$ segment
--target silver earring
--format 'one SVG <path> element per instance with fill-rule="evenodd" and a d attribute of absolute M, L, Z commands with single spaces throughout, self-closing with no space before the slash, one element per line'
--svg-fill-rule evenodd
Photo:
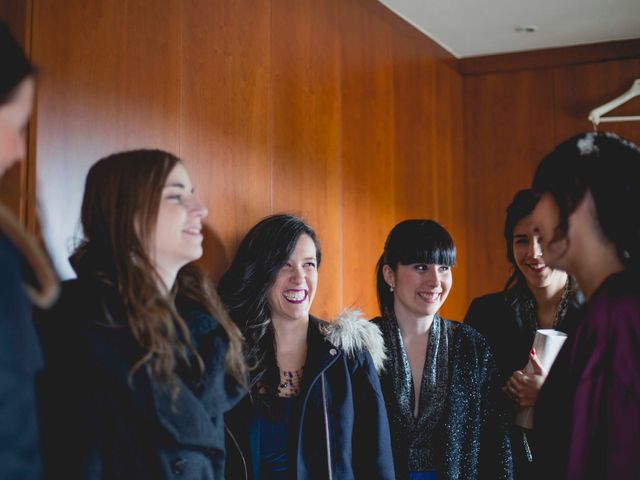
<path fill-rule="evenodd" d="M 390 285 L 389 290 L 391 293 L 394 292 L 394 286 L 392 285 Z"/>

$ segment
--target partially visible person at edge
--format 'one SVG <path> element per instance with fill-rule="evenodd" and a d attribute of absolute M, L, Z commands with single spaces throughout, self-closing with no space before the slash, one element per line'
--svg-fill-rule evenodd
<path fill-rule="evenodd" d="M 537 478 L 554 479 L 629 479 L 640 476 L 640 209 L 640 150 L 636 146 L 612 133 L 583 133 L 562 143 L 539 164 L 534 177 L 533 189 L 542 196 L 532 214 L 546 262 L 552 268 L 563 269 L 575 276 L 586 299 L 576 331 L 566 341 L 539 395 L 534 421 L 539 437 L 539 451 L 534 461 Z"/>
<path fill-rule="evenodd" d="M 36 375 L 44 364 L 31 316 L 32 302 L 41 307 L 49 306 L 57 297 L 58 283 L 47 257 L 40 249 L 37 241 L 26 232 L 8 208 L 0 204 L 0 477 L 5 480 L 27 480 L 41 478 L 43 474 L 39 446 L 38 407 L 36 395 Z M 34 93 L 34 79 L 31 65 L 6 24 L 0 21 L 0 178 L 17 161 L 25 156 L 25 132 L 31 111 Z"/>
<path fill-rule="evenodd" d="M 583 300 L 574 279 L 565 272 L 547 267 L 541 251 L 538 236 L 532 233 L 531 214 L 539 198 L 529 189 L 517 192 L 507 209 L 504 230 L 507 258 L 512 266 L 512 272 L 503 291 L 486 295 L 473 300 L 465 317 L 465 323 L 475 327 L 488 341 L 496 360 L 500 381 L 504 391 L 513 400 L 513 414 L 517 413 L 517 407 L 531 407 L 535 405 L 538 394 L 547 373 L 542 367 L 536 352 L 531 350 L 536 329 L 557 329 L 566 333 L 572 329 L 569 325 Z M 531 465 L 536 449 L 535 430 L 524 429 L 513 424 L 511 428 L 511 437 L 514 465 L 514 479 L 519 480 L 534 479 Z M 522 370 L 529 359 L 534 367 L 534 373 L 526 373 Z"/>
<path fill-rule="evenodd" d="M 382 329 L 388 356 L 381 382 L 390 421 L 397 479 L 424 480 L 466 479 L 512 479 L 512 463 L 506 412 L 500 411 L 497 399 L 501 394 L 494 363 L 487 341 L 473 327 L 444 319 L 438 314 L 452 287 L 452 268 L 456 262 L 456 248 L 450 235 L 442 226 L 432 220 L 405 220 L 394 227 L 389 234 L 377 266 L 377 291 L 381 316 L 371 320 Z"/>
<path fill-rule="evenodd" d="M 160 150 L 137 150 L 110 155 L 94 164 L 87 175 L 81 214 L 83 238 L 70 260 L 78 279 L 65 282 L 59 304 L 37 320 L 47 366 L 42 383 L 42 416 L 45 469 L 49 478 L 90 479 L 114 478 L 149 479 L 223 479 L 225 453 L 223 416 L 247 391 L 239 386 L 246 382 L 240 332 L 228 317 L 209 279 L 192 263 L 203 254 L 202 222 L 208 211 L 196 197 L 187 169 L 177 157 Z"/>
<path fill-rule="evenodd" d="M 351 313 L 329 324 L 309 314 L 316 293 L 321 255 L 320 246 L 314 230 L 300 219 L 289 215 L 274 215 L 261 220 L 245 236 L 231 265 L 220 281 L 219 291 L 233 319 L 240 327 L 246 338 L 246 355 L 251 368 L 251 394 L 226 417 L 229 429 L 227 478 L 236 480 L 317 479 L 394 479 L 394 473 L 388 423 L 377 373 L 384 359 L 383 342 L 377 327 Z"/>

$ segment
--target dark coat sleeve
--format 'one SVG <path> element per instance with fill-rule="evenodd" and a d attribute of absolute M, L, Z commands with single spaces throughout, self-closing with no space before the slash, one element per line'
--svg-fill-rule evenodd
<path fill-rule="evenodd" d="M 358 355 L 352 377 L 352 383 L 354 394 L 353 464 L 355 477 L 359 479 L 386 479 L 393 480 L 395 477 L 388 419 L 380 382 L 371 357 L 368 352 L 362 352 Z"/>
<path fill-rule="evenodd" d="M 37 405 L 35 390 L 35 377 L 41 366 L 41 353 L 31 318 L 31 307 L 23 288 L 19 262 L 17 255 L 0 236 L 0 460 L 1 478 L 9 480 L 37 479 L 42 476 L 39 448 L 39 439 Z"/>

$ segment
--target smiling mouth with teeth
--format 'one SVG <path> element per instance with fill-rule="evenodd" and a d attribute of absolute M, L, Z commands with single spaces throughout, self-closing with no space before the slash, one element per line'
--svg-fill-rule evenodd
<path fill-rule="evenodd" d="M 301 303 L 306 300 L 308 294 L 307 290 L 288 290 L 283 292 L 283 296 L 288 302 L 297 304 Z"/>
<path fill-rule="evenodd" d="M 546 268 L 546 264 L 527 264 L 528 267 L 532 270 L 537 273 L 542 273 Z"/>
<path fill-rule="evenodd" d="M 441 293 L 442 292 L 434 292 L 430 293 L 424 292 L 419 292 L 418 295 L 420 298 L 429 303 L 435 303 L 439 300 Z"/>

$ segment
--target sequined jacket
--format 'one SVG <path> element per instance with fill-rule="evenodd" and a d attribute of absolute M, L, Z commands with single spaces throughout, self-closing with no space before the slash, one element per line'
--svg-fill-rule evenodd
<path fill-rule="evenodd" d="M 506 413 L 498 408 L 495 399 L 500 393 L 493 359 L 485 339 L 471 327 L 436 316 L 431 334 L 436 324 L 442 339 L 439 345 L 441 358 L 434 372 L 425 371 L 425 375 L 433 374 L 436 379 L 429 392 L 422 395 L 418 418 L 414 420 L 412 416 L 413 399 L 400 384 L 394 382 L 392 375 L 408 368 L 408 361 L 393 339 L 400 336 L 396 321 L 379 317 L 371 320 L 382 327 L 388 356 L 381 382 L 389 414 L 397 479 L 408 479 L 409 464 L 426 460 L 430 467 L 436 470 L 439 480 L 451 479 L 466 480 L 482 479 L 493 480 L 512 478 L 511 450 Z M 434 415 L 433 402 L 440 403 L 435 424 L 424 416 Z M 426 449 L 430 459 L 414 458 Z M 424 427 L 417 429 L 413 425 L 423 425 L 431 431 L 424 436 Z"/>
<path fill-rule="evenodd" d="M 357 315 L 350 315 L 329 324 L 311 316 L 308 331 L 308 351 L 300 399 L 301 403 L 290 477 L 299 480 L 338 480 L 383 479 L 395 479 L 388 422 L 375 364 L 381 365 L 384 359 L 383 344 L 379 330 L 365 321 L 356 319 Z M 227 426 L 227 465 L 226 478 L 235 480 L 260 479 L 260 432 L 251 398 L 247 397 L 225 418 Z"/>
<path fill-rule="evenodd" d="M 223 478 L 225 453 L 223 414 L 236 404 L 245 393 L 225 372 L 225 358 L 229 339 L 220 324 L 193 301 L 177 296 L 176 306 L 190 329 L 191 339 L 203 362 L 205 374 L 201 375 L 184 365 L 178 368 L 178 393 L 175 399 L 155 382 L 146 368 L 140 368 L 131 376 L 132 367 L 145 355 L 128 328 L 122 301 L 115 289 L 94 279 L 85 278 L 64 283 L 60 301 L 51 311 L 38 315 L 37 322 L 47 366 L 41 379 L 43 449 L 46 477 L 54 479 L 184 479 L 215 480 Z"/>

